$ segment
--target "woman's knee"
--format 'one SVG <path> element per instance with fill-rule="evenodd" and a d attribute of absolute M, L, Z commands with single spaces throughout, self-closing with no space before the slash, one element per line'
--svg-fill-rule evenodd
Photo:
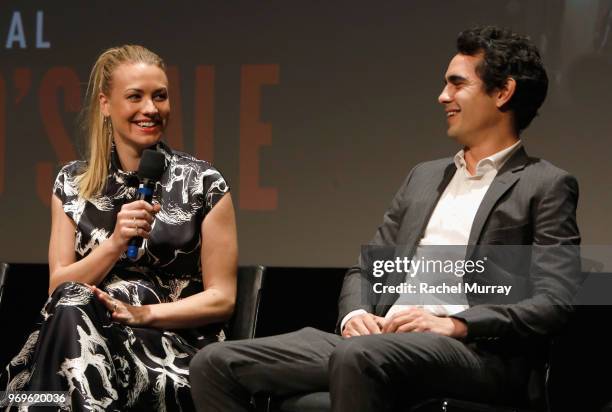
<path fill-rule="evenodd" d="M 52 298 L 57 297 L 61 298 L 64 297 L 72 297 L 76 295 L 92 295 L 92 293 L 88 287 L 85 284 L 73 281 L 64 282 L 57 286 L 51 295 Z"/>
<path fill-rule="evenodd" d="M 45 311 L 55 313 L 59 310 L 63 310 L 64 308 L 81 307 L 87 306 L 96 303 L 92 292 L 85 284 L 71 281 L 60 284 L 57 288 L 56 288 L 45 306 Z"/>

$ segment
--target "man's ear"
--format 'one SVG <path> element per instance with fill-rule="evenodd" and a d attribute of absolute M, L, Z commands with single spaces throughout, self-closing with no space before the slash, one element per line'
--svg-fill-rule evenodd
<path fill-rule="evenodd" d="M 516 88 L 516 81 L 512 77 L 508 77 L 504 85 L 496 91 L 496 106 L 501 109 L 512 97 L 514 95 Z"/>
<path fill-rule="evenodd" d="M 109 99 L 105 94 L 101 93 L 99 95 L 99 99 L 100 109 L 101 113 L 106 117 L 110 116 L 110 103 Z"/>

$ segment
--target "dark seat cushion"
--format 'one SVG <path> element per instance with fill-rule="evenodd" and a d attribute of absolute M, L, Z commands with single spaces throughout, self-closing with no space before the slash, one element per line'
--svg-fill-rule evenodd
<path fill-rule="evenodd" d="M 408 411 L 412 412 L 515 412 L 527 412 L 527 410 L 510 407 L 496 406 L 460 400 L 444 398 L 446 399 L 431 399 L 423 402 L 415 406 Z M 283 412 L 330 412 L 331 406 L 329 392 L 316 392 L 291 397 L 282 401 L 279 408 Z"/>
<path fill-rule="evenodd" d="M 330 395 L 329 392 L 316 392 L 294 396 L 283 400 L 280 405 L 280 411 L 287 412 L 329 412 L 331 407 Z"/>

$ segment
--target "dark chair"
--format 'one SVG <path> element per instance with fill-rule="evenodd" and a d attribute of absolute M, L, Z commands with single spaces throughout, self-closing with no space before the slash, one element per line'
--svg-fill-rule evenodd
<path fill-rule="evenodd" d="M 534 409 L 501 405 L 495 405 L 450 398 L 436 398 L 434 399 L 426 399 L 406 410 L 408 412 L 539 412 L 550 411 L 547 398 L 546 403 Z M 329 412 L 331 408 L 330 392 L 315 392 L 311 393 L 302 394 L 282 399 L 276 399 L 272 398 L 268 399 L 268 412 Z M 547 365 L 544 373 L 538 374 L 534 374 L 535 380 L 532 384 L 541 387 L 537 389 L 538 394 L 547 392 L 548 386 L 549 366 Z M 545 403 L 543 399 L 541 403 Z"/>
<path fill-rule="evenodd" d="M 329 412 L 331 409 L 331 401 L 329 392 L 316 392 L 294 396 L 281 401 L 277 408 L 273 406 L 269 409 L 290 412 Z"/>
<path fill-rule="evenodd" d="M 408 412 L 526 412 L 525 410 L 512 408 L 493 406 L 453 399 L 430 399 L 412 407 Z M 316 392 L 299 396 L 295 396 L 282 401 L 278 409 L 284 412 L 330 412 L 330 399 L 329 392 Z"/>
<path fill-rule="evenodd" d="M 48 266 L 44 264 L 9 264 L 0 262 L 0 323 L 12 332 L 5 337 L 3 344 L 3 349 L 0 353 L 0 365 L 5 365 L 10 359 L 23 346 L 24 340 L 32 330 L 39 316 L 40 309 L 47 298 L 48 282 Z M 238 268 L 238 281 L 236 305 L 235 312 L 226 329 L 228 339 L 244 339 L 254 337 L 257 323 L 259 304 L 265 269 L 263 266 L 246 266 Z"/>
<path fill-rule="evenodd" d="M 439 399 L 429 399 L 414 406 L 407 411 L 409 412 L 531 412 L 532 410 L 503 406 L 499 406 L 448 398 L 443 398 Z M 294 412 L 329 412 L 331 409 L 331 404 L 329 392 L 316 392 L 291 397 L 283 400 L 276 406 L 272 400 L 270 409 L 271 411 Z"/>
<path fill-rule="evenodd" d="M 0 323 L 6 332 L 3 336 L 2 347 L 0 354 L 0 367 L 4 367 L 11 359 L 22 348 L 26 338 L 33 330 L 40 316 L 40 311 L 48 296 L 48 268 L 47 264 L 0 263 Z"/>
<path fill-rule="evenodd" d="M 9 268 L 9 264 L 4 262 L 0 262 L 0 306 L 2 303 L 2 299 L 4 291 L 5 285 L 6 276 L 7 276 Z"/>
<path fill-rule="evenodd" d="M 329 332 L 334 331 L 338 313 L 337 302 L 346 270 L 345 268 L 324 268 L 314 267 L 306 268 L 284 267 L 268 267 L 265 274 L 265 289 L 262 295 L 262 300 L 260 310 L 260 320 L 257 330 L 257 337 L 272 336 L 292 332 L 305 327 L 310 327 Z M 263 392 L 254 395 L 255 410 L 259 412 L 278 410 L 278 399 L 274 399 Z M 319 409 L 302 409 L 300 405 L 296 410 L 314 412 Z M 329 399 L 326 407 L 325 411 L 329 410 Z M 329 392 L 322 393 L 329 398 Z M 295 289 L 298 284 L 300 289 Z M 305 395 L 308 400 L 310 395 Z"/>
<path fill-rule="evenodd" d="M 612 273 L 589 273 L 581 292 L 584 296 L 579 295 L 576 308 L 564 330 L 554 337 L 550 347 L 546 369 L 540 379 L 536 379 L 544 394 L 544 404 L 533 408 L 539 411 L 612 411 L 612 399 L 609 380 L 599 378 L 612 370 L 612 356 L 609 349 L 609 342 L 603 329 L 609 322 L 612 317 L 612 303 L 609 292 L 612 287 Z M 513 407 L 496 406 L 448 398 L 428 399 L 413 407 L 409 412 L 453 411 L 458 412 L 521 412 L 526 410 Z M 271 401 L 271 410 L 278 410 L 286 412 L 326 412 L 330 410 L 329 392 L 318 392 Z M 590 306 L 589 299 L 599 304 Z"/>
<path fill-rule="evenodd" d="M 447 398 L 449 399 L 430 399 L 419 404 L 410 409 L 409 412 L 529 412 L 530 410 L 512 407 L 496 406 L 473 402 Z"/>
<path fill-rule="evenodd" d="M 235 309 L 233 317 L 229 320 L 227 331 L 227 340 L 249 339 L 255 337 L 260 302 L 265 270 L 264 266 L 241 266 L 238 270 L 237 292 Z"/>
<path fill-rule="evenodd" d="M 329 392 L 316 392 L 297 395 L 282 399 L 271 397 L 259 399 L 258 410 L 266 410 L 270 412 L 329 412 L 331 409 L 331 404 Z M 428 399 L 418 405 L 412 407 L 408 412 L 496 412 L 529 412 L 525 409 L 483 404 L 479 403 L 447 398 L 440 398 L 438 399 Z M 340 288 L 334 288 L 335 295 L 326 297 L 318 300 L 318 310 L 332 312 L 336 310 L 337 300 Z M 321 329 L 332 332 L 335 325 L 335 319 L 334 322 Z M 544 382 L 538 382 L 538 386 L 544 386 Z M 321 285 L 317 285 L 321 290 L 326 288 Z M 264 315 L 261 319 L 265 319 Z"/>

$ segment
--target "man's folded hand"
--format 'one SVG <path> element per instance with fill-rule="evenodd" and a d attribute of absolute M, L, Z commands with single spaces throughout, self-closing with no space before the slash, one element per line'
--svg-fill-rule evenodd
<path fill-rule="evenodd" d="M 342 336 L 345 337 L 362 336 L 381 333 L 384 325 L 385 319 L 370 313 L 365 313 L 363 314 L 355 315 L 348 320 L 342 331 Z"/>

